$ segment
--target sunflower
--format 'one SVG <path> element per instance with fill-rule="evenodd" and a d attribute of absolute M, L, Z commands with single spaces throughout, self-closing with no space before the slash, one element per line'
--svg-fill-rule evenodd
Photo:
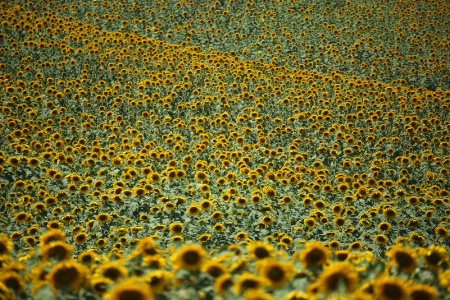
<path fill-rule="evenodd" d="M 352 250 L 359 250 L 363 248 L 363 244 L 361 242 L 357 241 L 355 242 L 354 242 L 349 245 L 349 249 Z"/>
<path fill-rule="evenodd" d="M 117 262 L 106 262 L 98 267 L 95 272 L 95 275 L 98 277 L 108 278 L 109 279 L 116 282 L 123 279 L 128 277 L 128 269 L 124 267 L 121 263 Z"/>
<path fill-rule="evenodd" d="M 210 200 L 203 200 L 200 204 L 202 210 L 208 211 L 212 206 L 213 204 L 214 203 Z"/>
<path fill-rule="evenodd" d="M 396 263 L 400 271 L 407 273 L 409 273 L 415 270 L 418 265 L 418 262 L 416 253 L 414 250 L 407 248 L 402 247 L 404 246 L 398 245 L 394 245 L 386 255 L 388 257 Z"/>
<path fill-rule="evenodd" d="M 60 261 L 66 260 L 70 258 L 73 250 L 73 246 L 70 245 L 65 242 L 57 241 L 56 242 L 52 242 L 48 244 L 41 244 L 41 249 L 42 255 L 45 260 L 56 259 Z"/>
<path fill-rule="evenodd" d="M 9 256 L 13 248 L 13 244 L 5 233 L 0 233 L 0 256 Z"/>
<path fill-rule="evenodd" d="M 267 226 L 273 223 L 274 221 L 273 217 L 269 216 L 265 215 L 267 216 L 263 216 L 261 222 L 263 225 Z"/>
<path fill-rule="evenodd" d="M 354 291 L 359 281 L 359 277 L 357 272 L 354 268 L 353 265 L 347 262 L 336 262 L 325 268 L 325 269 L 321 274 L 318 280 L 321 290 L 325 293 L 331 293 L 339 291 L 340 288 L 342 288 L 348 293 Z"/>
<path fill-rule="evenodd" d="M 106 213 L 100 213 L 96 216 L 96 220 L 100 223 L 106 223 L 110 221 L 111 219 L 110 215 Z"/>
<path fill-rule="evenodd" d="M 448 233 L 448 229 L 442 226 L 437 226 L 434 231 L 436 235 L 443 239 L 447 238 L 449 234 Z"/>
<path fill-rule="evenodd" d="M 315 299 L 314 296 L 310 295 L 305 292 L 300 291 L 296 290 L 294 290 L 292 291 L 284 297 L 284 300 L 311 300 Z"/>
<path fill-rule="evenodd" d="M 201 182 L 204 182 L 208 180 L 207 175 L 204 171 L 200 171 L 196 172 L 196 173 L 194 177 L 195 179 Z"/>
<path fill-rule="evenodd" d="M 305 248 L 301 251 L 300 256 L 300 260 L 305 267 L 320 266 L 324 264 L 330 256 L 330 250 L 321 243 L 316 241 L 306 243 Z"/>
<path fill-rule="evenodd" d="M 60 289 L 69 288 L 73 291 L 77 291 L 84 287 L 86 287 L 89 281 L 88 279 L 89 275 L 89 270 L 83 265 L 73 261 L 67 261 L 56 264 L 52 269 L 47 275 L 46 277 L 52 289 L 55 291 Z"/>
<path fill-rule="evenodd" d="M 175 269 L 185 269 L 193 271 L 198 270 L 201 268 L 205 260 L 206 254 L 205 250 L 201 247 L 193 244 L 187 244 L 182 247 L 172 254 L 172 259 Z"/>
<path fill-rule="evenodd" d="M 236 197 L 235 202 L 237 206 L 241 206 L 242 207 L 247 205 L 248 201 L 246 198 L 242 197 Z"/>
<path fill-rule="evenodd" d="M 336 257 L 338 261 L 344 261 L 348 258 L 350 254 L 348 250 L 339 250 L 335 252 Z"/>
<path fill-rule="evenodd" d="M 216 224 L 212 226 L 212 228 L 215 232 L 219 233 L 223 232 L 224 228 L 225 230 L 225 225 L 222 223 L 218 223 L 220 224 Z"/>
<path fill-rule="evenodd" d="M 251 198 L 250 199 L 251 202 L 256 205 L 257 204 L 261 203 L 262 199 L 262 197 L 258 194 L 253 194 Z"/>
<path fill-rule="evenodd" d="M 244 297 L 243 300 L 273 300 L 274 298 L 272 295 L 267 293 L 260 289 L 250 289 L 244 293 Z"/>
<path fill-rule="evenodd" d="M 436 245 L 431 245 L 426 249 L 421 248 L 420 247 L 419 252 L 424 259 L 427 267 L 433 269 L 439 269 L 442 264 L 447 263 L 448 263 L 449 258 L 448 253 L 446 249 L 440 246 Z"/>
<path fill-rule="evenodd" d="M 267 243 L 266 242 L 258 241 L 252 241 L 247 247 L 248 251 L 253 258 L 257 260 L 261 260 L 272 256 L 273 254 L 273 247 Z"/>
<path fill-rule="evenodd" d="M 265 195 L 269 198 L 275 198 L 276 196 L 276 192 L 273 188 L 269 187 L 267 187 L 263 190 L 265 191 Z"/>
<path fill-rule="evenodd" d="M 154 294 L 158 294 L 163 292 L 167 288 L 171 281 L 173 277 L 172 273 L 169 272 L 165 270 L 156 270 L 148 273 L 146 275 L 144 279 L 147 284 L 149 285 L 150 289 Z"/>
<path fill-rule="evenodd" d="M 346 219 L 340 216 L 338 216 L 334 218 L 333 222 L 336 227 L 341 227 L 345 224 L 346 220 Z"/>
<path fill-rule="evenodd" d="M 77 244 L 82 244 L 86 243 L 86 242 L 88 238 L 88 234 L 85 232 L 80 232 L 82 233 L 78 233 L 74 238 L 74 242 Z"/>
<path fill-rule="evenodd" d="M 376 243 L 380 245 L 384 245 L 388 243 L 389 241 L 389 240 L 387 236 L 383 234 L 378 234 L 374 236 L 374 239 L 375 243 Z"/>
<path fill-rule="evenodd" d="M 316 226 L 316 220 L 314 218 L 310 217 L 308 219 L 307 217 L 304 221 L 304 224 L 308 226 L 311 230 L 312 229 Z"/>
<path fill-rule="evenodd" d="M 405 282 L 397 278 L 393 277 L 386 277 L 384 278 L 378 279 L 374 285 L 374 295 L 381 300 L 406 300 L 408 296 L 408 290 Z"/>
<path fill-rule="evenodd" d="M 151 172 L 147 177 L 152 183 L 159 182 L 161 179 L 161 177 L 159 173 L 157 172 Z"/>
<path fill-rule="evenodd" d="M 148 255 L 151 256 L 159 254 L 161 251 L 159 250 L 154 242 L 154 241 L 153 237 L 147 237 L 140 240 L 137 247 L 137 252 L 143 254 L 144 256 Z"/>
<path fill-rule="evenodd" d="M 227 272 L 227 268 L 220 263 L 212 260 L 205 263 L 202 268 L 202 272 L 208 274 L 214 278 L 218 278 L 219 277 Z"/>
<path fill-rule="evenodd" d="M 248 234 L 245 232 L 241 232 L 243 231 L 239 232 L 234 236 L 235 241 L 236 240 L 238 240 L 242 241 L 248 239 Z"/>
<path fill-rule="evenodd" d="M 383 210 L 383 212 L 384 216 L 388 219 L 392 219 L 396 217 L 397 215 L 397 211 L 393 208 L 387 208 Z"/>
<path fill-rule="evenodd" d="M 386 232 L 386 233 L 390 231 L 391 227 L 391 224 L 387 222 L 381 222 L 378 226 L 378 230 L 383 231 L 381 232 Z"/>
<path fill-rule="evenodd" d="M 87 250 L 83 252 L 78 257 L 80 262 L 84 264 L 91 264 L 95 262 L 96 258 L 96 254 L 94 251 L 90 250 Z"/>
<path fill-rule="evenodd" d="M 233 283 L 231 275 L 228 273 L 226 273 L 217 278 L 214 285 L 214 289 L 218 294 L 223 296 L 227 290 L 229 290 L 233 285 Z"/>
<path fill-rule="evenodd" d="M 294 266 L 292 262 L 282 262 L 272 259 L 266 259 L 259 262 L 257 266 L 260 276 L 264 278 L 268 283 L 270 288 L 275 289 L 282 287 L 292 279 L 294 274 Z"/>
<path fill-rule="evenodd" d="M 188 215 L 190 216 L 194 216 L 198 215 L 201 211 L 201 206 L 194 203 L 192 204 L 191 204 L 187 211 Z"/>
<path fill-rule="evenodd" d="M 266 280 L 263 278 L 257 275 L 251 273 L 245 272 L 241 274 L 233 285 L 233 291 L 238 295 L 249 290 L 254 290 L 259 289 L 268 284 Z"/>
<path fill-rule="evenodd" d="M 15 272 L 7 271 L 6 272 L 2 272 L 2 275 L 0 275 L 0 284 L 2 284 L 9 289 L 14 291 L 15 293 L 19 293 L 23 292 L 25 288 L 25 284 L 22 279 L 20 275 Z"/>
<path fill-rule="evenodd" d="M 111 300 L 150 300 L 154 299 L 154 298 L 149 286 L 145 284 L 145 281 L 141 278 L 136 277 L 132 277 L 120 283 L 114 287 L 105 295 L 104 299 Z"/>
<path fill-rule="evenodd" d="M 439 299 L 439 296 L 437 291 L 435 287 L 433 286 L 422 284 L 415 284 L 410 288 L 409 295 L 410 299 L 413 300 L 435 300 Z"/>
<path fill-rule="evenodd" d="M 173 234 L 181 234 L 182 230 L 183 232 L 184 224 L 180 222 L 172 222 L 169 227 L 169 231 Z"/>
<path fill-rule="evenodd" d="M 60 242 L 65 242 L 66 240 L 65 233 L 62 231 L 58 229 L 52 229 L 40 236 L 41 245 L 46 245 L 52 243 L 50 242 L 62 241 Z"/>
<path fill-rule="evenodd" d="M 203 243 L 204 243 L 210 240 L 211 236 L 211 234 L 204 233 L 206 234 L 202 234 L 198 237 L 198 241 L 202 242 Z"/>
<path fill-rule="evenodd" d="M 102 278 L 98 277 L 100 278 L 93 278 L 90 283 L 94 293 L 101 296 L 105 294 L 110 287 L 114 284 L 114 282 L 107 278 Z"/>
<path fill-rule="evenodd" d="M 158 255 L 153 255 L 151 256 L 144 256 L 143 259 L 143 265 L 147 266 L 149 268 L 158 269 L 162 269 L 165 267 L 166 263 L 166 261 L 162 256 Z"/>

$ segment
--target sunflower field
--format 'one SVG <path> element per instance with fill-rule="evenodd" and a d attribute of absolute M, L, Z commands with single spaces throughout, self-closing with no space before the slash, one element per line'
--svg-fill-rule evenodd
<path fill-rule="evenodd" d="M 362 300 L 427 300 L 450 299 L 450 177 L 450 3 L 440 0 L 389 1 L 239 0 L 51 0 L 41 1 L 9 0 L 0 3 L 0 299 L 179 300 L 189 299 L 302 300 L 339 299 Z"/>

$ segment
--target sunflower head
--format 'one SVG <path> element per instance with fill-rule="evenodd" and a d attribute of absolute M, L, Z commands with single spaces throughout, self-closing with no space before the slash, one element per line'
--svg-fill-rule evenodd
<path fill-rule="evenodd" d="M 425 299 L 430 300 L 435 300 L 439 299 L 439 296 L 437 291 L 435 287 L 433 286 L 422 284 L 416 284 L 418 285 L 413 285 L 410 289 L 410 293 L 409 295 L 410 299 L 415 300 L 421 300 Z"/>
<path fill-rule="evenodd" d="M 153 294 L 148 286 L 143 279 L 134 277 L 126 280 L 122 282 L 114 287 L 105 295 L 105 299 L 114 300 L 150 300 L 154 299 Z"/>
<path fill-rule="evenodd" d="M 374 288 L 374 295 L 381 300 L 406 300 L 408 296 L 408 292 L 406 284 L 401 280 L 395 277 L 386 277 L 380 279 L 375 283 Z"/>
<path fill-rule="evenodd" d="M 73 291 L 77 291 L 84 287 L 86 287 L 88 283 L 89 270 L 83 265 L 73 261 L 67 261 L 56 264 L 51 271 L 47 274 L 46 278 L 50 284 L 51 288 L 55 291 L 60 289 L 64 289 L 69 288 Z"/>
<path fill-rule="evenodd" d="M 1 274 L 0 277 L 0 284 L 3 284 L 6 288 L 15 292 L 15 293 L 19 293 L 23 291 L 25 288 L 25 284 L 22 279 L 20 275 L 15 272 L 11 271 L 7 271 Z M 0 296 L 2 296 L 1 293 Z"/>
<path fill-rule="evenodd" d="M 9 256 L 13 248 L 13 244 L 5 233 L 0 233 L 0 256 Z"/>
<path fill-rule="evenodd" d="M 192 244 L 187 244 L 182 247 L 172 255 L 172 260 L 174 265 L 176 269 L 185 269 L 193 271 L 200 269 L 204 262 L 206 257 L 206 252 L 202 247 Z"/>
<path fill-rule="evenodd" d="M 127 278 L 128 276 L 128 269 L 126 268 L 121 264 L 117 262 L 108 262 L 99 266 L 96 270 L 96 276 L 109 279 L 116 282 L 120 280 L 120 279 Z"/>
<path fill-rule="evenodd" d="M 259 276 L 251 273 L 245 272 L 239 276 L 237 280 L 233 285 L 233 291 L 238 295 L 242 293 L 246 292 L 250 290 L 256 290 L 261 288 L 266 285 L 267 285 L 267 280 Z"/>
<path fill-rule="evenodd" d="M 66 260 L 70 258 L 74 247 L 64 242 L 58 241 L 55 242 L 51 242 L 50 244 L 41 244 L 41 249 L 42 255 L 45 260 L 55 259 L 59 261 L 61 261 Z"/>
<path fill-rule="evenodd" d="M 316 241 L 311 242 L 307 242 L 305 247 L 300 254 L 300 259 L 303 265 L 307 267 L 322 266 L 326 262 L 330 255 L 330 250 L 321 243 Z"/>
<path fill-rule="evenodd" d="M 291 280 L 294 274 L 295 269 L 293 263 L 289 262 L 281 262 L 277 260 L 271 259 L 260 260 L 257 266 L 259 273 L 261 277 L 265 278 L 271 288 L 275 289 L 279 288 L 283 286 Z"/>
<path fill-rule="evenodd" d="M 59 241 L 61 242 L 65 242 L 66 240 L 65 233 L 62 231 L 58 229 L 54 229 L 47 231 L 47 232 L 40 236 L 41 246 L 51 244 L 49 243 Z"/>
<path fill-rule="evenodd" d="M 151 290 L 154 294 L 158 294 L 161 293 L 168 288 L 173 277 L 172 273 L 169 272 L 165 270 L 156 270 L 150 272 L 146 275 L 144 280 L 149 286 Z"/>
<path fill-rule="evenodd" d="M 353 265 L 347 262 L 338 262 L 334 263 L 326 268 L 319 278 L 321 289 L 325 293 L 330 293 L 338 291 L 342 289 L 347 292 L 353 292 L 358 284 L 359 278 L 357 271 L 354 269 Z"/>
<path fill-rule="evenodd" d="M 259 260 L 267 258 L 272 256 L 273 254 L 273 247 L 267 243 L 266 242 L 256 241 L 251 242 L 247 247 L 250 254 L 254 259 Z"/>
<path fill-rule="evenodd" d="M 391 248 L 391 250 L 385 255 L 395 262 L 401 272 L 409 273 L 415 270 L 418 265 L 418 262 L 416 252 L 413 250 L 408 248 L 404 248 L 404 247 L 400 245 L 396 245 Z"/>
<path fill-rule="evenodd" d="M 230 289 L 233 285 L 233 283 L 231 275 L 229 273 L 225 273 L 218 278 L 216 280 L 214 286 L 215 291 L 220 295 L 224 295 L 226 291 Z"/>

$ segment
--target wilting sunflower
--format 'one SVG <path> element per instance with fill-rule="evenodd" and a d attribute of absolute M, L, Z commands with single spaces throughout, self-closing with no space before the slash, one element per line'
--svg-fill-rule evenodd
<path fill-rule="evenodd" d="M 300 260 L 305 267 L 320 266 L 326 262 L 330 255 L 330 250 L 321 243 L 316 241 L 311 242 L 307 242 L 305 247 L 300 253 Z"/>
<path fill-rule="evenodd" d="M 88 283 L 89 270 L 83 265 L 73 261 L 67 261 L 56 264 L 51 271 L 47 274 L 46 278 L 54 291 L 60 289 L 69 288 L 73 291 L 77 291 L 84 287 L 86 287 Z"/>
<path fill-rule="evenodd" d="M 378 299 L 383 300 L 406 300 L 408 296 L 408 291 L 405 282 L 397 278 L 393 277 L 385 277 L 377 280 L 374 286 L 374 294 Z"/>
<path fill-rule="evenodd" d="M 266 259 L 259 262 L 257 266 L 260 275 L 267 281 L 270 288 L 275 289 L 282 287 L 292 279 L 294 274 L 294 266 L 292 262 L 281 262 L 276 260 L 270 259 Z"/>
<path fill-rule="evenodd" d="M 318 280 L 321 290 L 325 293 L 330 293 L 337 292 L 342 287 L 344 291 L 348 293 L 354 291 L 358 283 L 359 279 L 358 272 L 354 269 L 353 265 L 347 262 L 336 262 L 325 268 L 325 270 L 321 274 Z"/>
<path fill-rule="evenodd" d="M 120 283 L 114 287 L 105 295 L 104 299 L 111 300 L 149 300 L 154 299 L 153 294 L 148 286 L 142 278 L 133 277 Z"/>
<path fill-rule="evenodd" d="M 402 247 L 404 246 L 398 245 L 394 245 L 386 255 L 388 257 L 395 262 L 401 272 L 409 273 L 415 270 L 418 265 L 418 262 L 416 252 L 412 249 Z"/>
<path fill-rule="evenodd" d="M 268 284 L 266 280 L 263 278 L 257 275 L 251 273 L 245 272 L 241 274 L 233 285 L 233 291 L 238 295 L 246 291 L 253 289 L 259 289 Z"/>
<path fill-rule="evenodd" d="M 172 259 L 175 269 L 185 269 L 193 271 L 200 269 L 204 262 L 206 257 L 206 252 L 202 247 L 192 244 L 187 244 L 179 249 L 172 255 Z"/>
<path fill-rule="evenodd" d="M 273 254 L 273 247 L 269 244 L 265 242 L 259 241 L 252 241 L 247 247 L 249 253 L 254 259 L 259 260 L 267 258 L 272 256 Z"/>

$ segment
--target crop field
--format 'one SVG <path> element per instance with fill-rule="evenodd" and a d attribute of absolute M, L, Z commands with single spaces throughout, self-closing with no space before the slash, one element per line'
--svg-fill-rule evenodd
<path fill-rule="evenodd" d="M 87 300 L 192 300 L 196 299 L 295 300 L 450 300 L 450 146 L 450 3 L 442 0 L 415 1 L 211 0 L 86 0 L 6 1 L 0 3 L 0 299 Z"/>

